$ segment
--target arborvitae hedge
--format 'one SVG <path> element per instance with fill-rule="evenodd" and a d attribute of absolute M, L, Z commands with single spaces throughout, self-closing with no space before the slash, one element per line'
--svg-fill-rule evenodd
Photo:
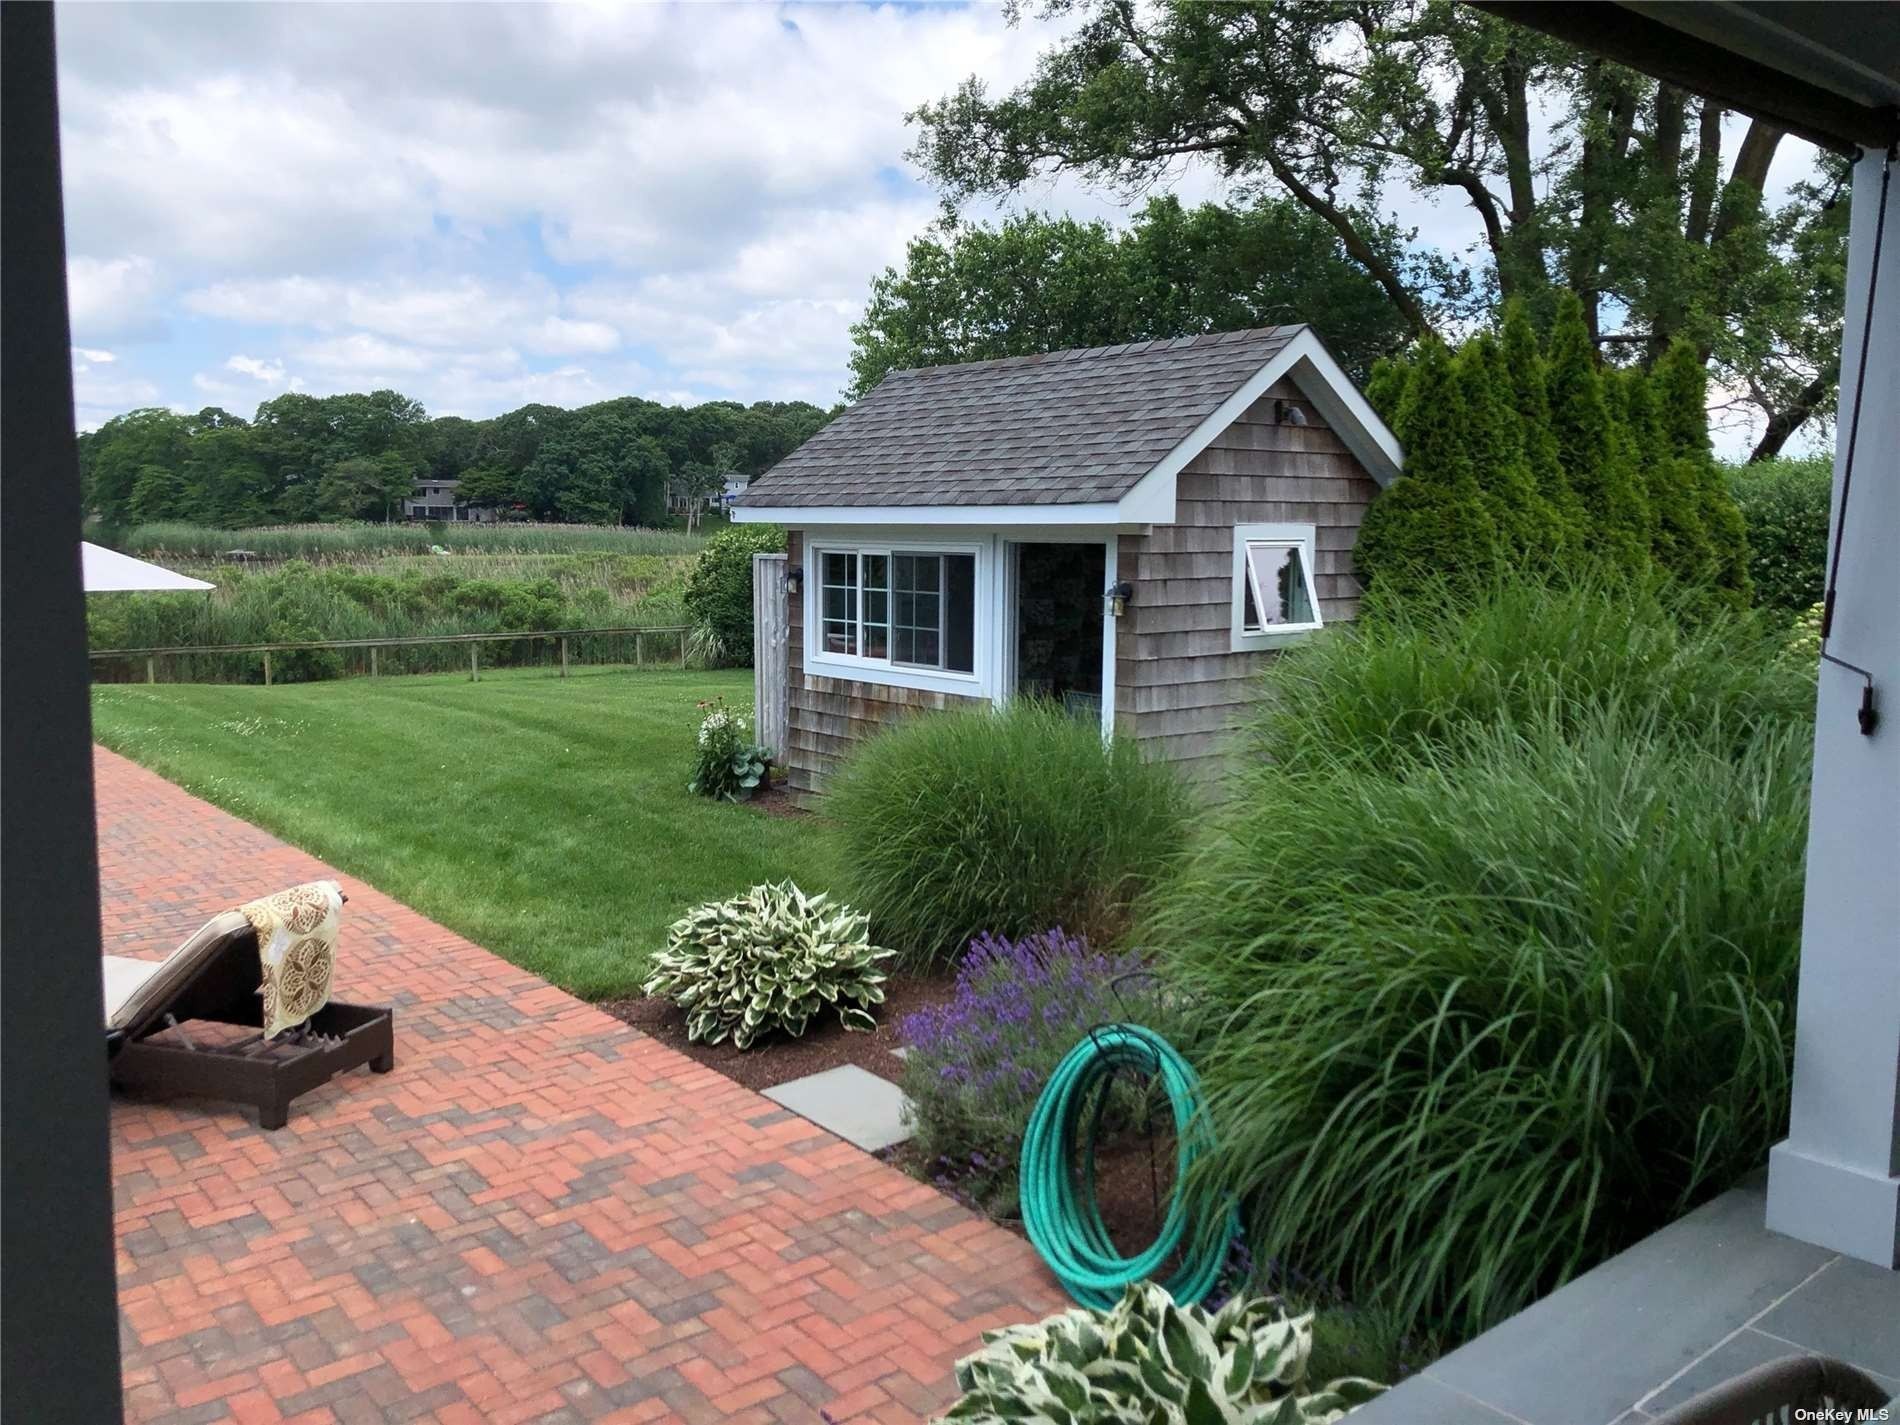
<path fill-rule="evenodd" d="M 1726 594 L 1738 606 L 1752 601 L 1753 590 L 1749 569 L 1750 558 L 1745 523 L 1712 457 L 1708 437 L 1706 372 L 1692 342 L 1678 338 L 1658 361 L 1652 374 L 1656 395 L 1657 424 L 1661 443 L 1672 458 L 1673 478 L 1694 493 L 1709 552 L 1702 582 Z"/>
<path fill-rule="evenodd" d="M 1552 519 L 1552 548 L 1560 556 L 1582 545 L 1584 516 L 1582 503 L 1564 473 L 1551 424 L 1547 387 L 1546 365 L 1527 309 L 1521 299 L 1506 303 L 1501 334 L 1501 357 L 1510 382 L 1512 399 L 1518 416 L 1527 464 Z"/>
<path fill-rule="evenodd" d="M 1410 370 L 1409 360 L 1400 356 L 1380 357 L 1373 365 L 1363 392 L 1368 402 L 1389 426 L 1395 423 L 1402 404 Z"/>
<path fill-rule="evenodd" d="M 1701 583 L 1707 578 L 1712 553 L 1701 515 L 1702 492 L 1687 478 L 1661 433 L 1654 376 L 1637 366 L 1614 373 L 1611 379 L 1619 398 L 1625 446 L 1644 488 L 1651 517 L 1650 537 L 1655 560 L 1664 570 L 1686 583 Z"/>
<path fill-rule="evenodd" d="M 1541 349 L 1524 304 L 1507 302 L 1500 333 L 1479 332 L 1454 353 L 1434 339 L 1375 364 L 1365 394 L 1405 445 L 1408 472 L 1373 503 L 1356 554 L 1361 571 L 1388 590 L 1433 584 L 1468 585 L 1503 569 L 1598 566 L 1639 577 L 1659 569 L 1686 584 L 1713 589 L 1729 604 L 1748 603 L 1750 555 L 1743 518 L 1709 452 L 1705 375 L 1693 344 L 1678 340 L 1651 371 L 1600 367 L 1575 293 L 1563 293 L 1546 348 Z"/>
<path fill-rule="evenodd" d="M 1636 575 L 1650 568 L 1651 560 L 1645 502 L 1614 434 L 1603 383 L 1579 300 L 1573 292 L 1561 293 L 1548 345 L 1548 388 L 1552 429 L 1560 462 L 1584 508 L 1583 548 L 1614 568 Z"/>
<path fill-rule="evenodd" d="M 1506 552 L 1518 567 L 1546 567 L 1554 561 L 1553 515 L 1539 492 L 1524 455 L 1524 442 L 1498 343 L 1489 332 L 1480 332 L 1465 343 L 1453 361 L 1466 406 L 1469 425 L 1468 447 L 1475 475 Z"/>
<path fill-rule="evenodd" d="M 1411 370 L 1394 429 L 1406 452 L 1406 471 L 1372 502 L 1360 531 L 1355 557 L 1361 571 L 1381 592 L 1402 597 L 1441 587 L 1472 592 L 1490 583 L 1500 571 L 1500 537 L 1475 475 L 1468 439 L 1472 422 L 1452 357 L 1443 344 L 1432 338 L 1422 345 Z"/>

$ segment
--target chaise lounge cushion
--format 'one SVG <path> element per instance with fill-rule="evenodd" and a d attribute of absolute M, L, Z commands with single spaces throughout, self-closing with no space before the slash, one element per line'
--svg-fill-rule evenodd
<path fill-rule="evenodd" d="M 251 923 L 243 913 L 232 909 L 215 916 L 160 962 L 113 956 L 101 957 L 107 1031 L 127 1030 L 139 1024 L 156 1008 L 174 997 L 196 972 L 228 943 L 231 936 L 251 933 Z"/>

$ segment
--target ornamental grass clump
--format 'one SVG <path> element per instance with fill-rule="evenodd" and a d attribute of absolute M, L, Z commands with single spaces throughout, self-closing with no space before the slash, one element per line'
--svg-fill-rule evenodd
<path fill-rule="evenodd" d="M 1087 941 L 1059 928 L 1013 940 L 987 935 L 975 939 L 960 962 L 951 998 L 901 1019 L 898 1033 L 912 1051 L 905 1061 L 903 1085 L 913 1107 L 914 1146 L 937 1177 L 1005 1215 L 1014 1213 L 1018 1157 L 1025 1129 L 1038 1098 L 1056 1065 L 1093 1026 L 1131 1020 L 1165 1032 L 1169 1019 L 1157 980 L 1144 969 L 1144 959 L 1133 951 L 1111 954 L 1091 949 Z"/>
<path fill-rule="evenodd" d="M 1071 1309 L 1035 1323 L 984 1332 L 984 1348 L 957 1363 L 955 1379 L 964 1396 L 938 1419 L 982 1425 L 1072 1425 L 1078 1422 L 1143 1421 L 1166 1425 L 1328 1425 L 1385 1390 L 1373 1381 L 1350 1377 L 1318 1385 L 1308 1382 L 1313 1316 L 1289 1316 L 1274 1299 L 1236 1297 L 1215 1312 L 1176 1304 L 1162 1287 L 1145 1281 L 1129 1285 L 1119 1303 L 1107 1310 Z"/>
<path fill-rule="evenodd" d="M 874 1030 L 871 1007 L 883 1002 L 885 974 L 879 966 L 893 953 L 870 944 L 866 917 L 834 902 L 826 895 L 807 896 L 790 882 L 755 886 L 739 897 L 698 907 L 670 926 L 667 944 L 653 959 L 643 992 L 664 998 L 686 1011 L 689 1041 L 716 1045 L 728 1038 L 742 1051 L 767 1034 L 802 1035 L 814 1017 L 833 1007 L 844 1030 Z"/>
<path fill-rule="evenodd" d="M 948 960 L 977 934 L 1022 935 L 1061 924 L 1103 945 L 1123 931 L 1134 902 L 1182 845 L 1187 822 L 1187 793 L 1170 768 L 1144 761 L 1132 740 L 1104 740 L 1096 721 L 1078 719 L 1049 703 L 1023 699 L 1004 708 L 935 713 L 908 720 L 863 743 L 827 794 L 845 895 L 871 915 L 879 936 L 915 961 Z"/>
<path fill-rule="evenodd" d="M 1348 1297 L 1455 1337 L 1482 1329 L 1737 1180 L 1786 1132 L 1806 836 L 1812 680 L 1754 620 L 1717 614 L 1685 631 L 1655 598 L 1533 587 L 1435 622 L 1361 627 L 1326 649 L 1289 655 L 1270 676 L 1256 739 L 1272 754 L 1248 762 L 1213 833 L 1159 895 L 1144 940 L 1206 1019 L 1198 1062 L 1217 1141 L 1190 1188 L 1244 1196 L 1255 1254 L 1338 1284 Z"/>

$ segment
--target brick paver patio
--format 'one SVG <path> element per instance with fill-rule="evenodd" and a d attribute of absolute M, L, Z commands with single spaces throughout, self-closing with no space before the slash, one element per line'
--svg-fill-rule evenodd
<path fill-rule="evenodd" d="M 264 1133 L 247 1110 L 202 1102 L 114 1102 L 112 1121 L 127 1417 L 190 1421 L 785 1421 L 917 1419 L 951 1398 L 950 1367 L 985 1327 L 1042 1316 L 1063 1302 L 1028 1246 L 885 1165 L 346 876 L 348 897 L 337 975 L 337 997 L 396 1006 L 397 1070 L 384 1077 L 357 1070 L 296 1102 L 288 1128 Z M 159 956 L 215 911 L 257 893 L 336 872 L 109 752 L 96 753 L 106 952 Z"/>

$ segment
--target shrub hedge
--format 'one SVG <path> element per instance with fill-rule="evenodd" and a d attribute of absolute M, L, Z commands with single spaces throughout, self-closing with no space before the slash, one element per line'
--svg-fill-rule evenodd
<path fill-rule="evenodd" d="M 752 666 L 754 631 L 752 567 L 753 554 L 784 550 L 786 543 L 785 532 L 776 525 L 740 524 L 723 529 L 709 540 L 686 583 L 685 605 L 693 620 L 709 635 L 725 661 L 741 666 Z"/>
<path fill-rule="evenodd" d="M 1745 521 L 1750 558 L 1749 569 L 1759 605 L 1796 615 L 1821 600 L 1825 585 L 1825 565 L 1829 530 L 1832 466 L 1827 456 L 1802 459 L 1779 459 L 1733 468 L 1727 474 L 1728 488 Z"/>

